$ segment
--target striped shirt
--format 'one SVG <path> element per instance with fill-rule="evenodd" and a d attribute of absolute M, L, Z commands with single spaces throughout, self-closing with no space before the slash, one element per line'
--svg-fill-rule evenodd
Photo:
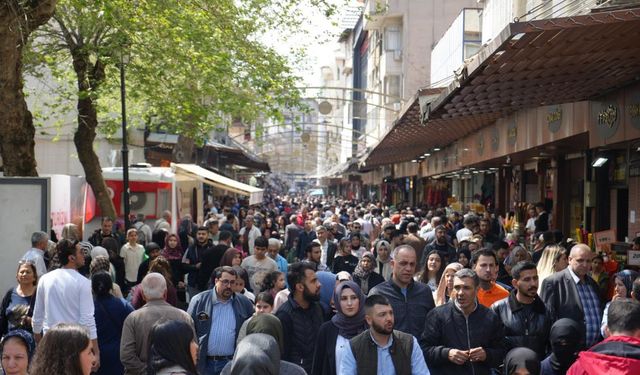
<path fill-rule="evenodd" d="M 215 301 L 212 311 L 212 318 L 210 331 L 208 339 L 208 356 L 228 356 L 233 355 L 235 350 L 236 328 L 236 321 L 231 298 L 224 302 L 219 300 Z"/>

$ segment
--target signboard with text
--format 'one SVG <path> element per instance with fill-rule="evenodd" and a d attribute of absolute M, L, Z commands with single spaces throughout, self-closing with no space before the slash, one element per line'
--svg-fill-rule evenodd
<path fill-rule="evenodd" d="M 633 250 L 629 250 L 627 253 L 627 264 L 629 265 L 640 266 L 640 251 Z"/>
<path fill-rule="evenodd" d="M 616 233 L 614 229 L 610 229 L 608 230 L 594 233 L 594 240 L 596 249 L 601 249 L 603 245 L 607 245 L 612 243 L 616 241 Z"/>

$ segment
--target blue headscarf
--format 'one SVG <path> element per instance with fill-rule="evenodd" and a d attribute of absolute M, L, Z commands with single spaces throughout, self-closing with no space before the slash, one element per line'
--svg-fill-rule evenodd
<path fill-rule="evenodd" d="M 31 333 L 25 330 L 21 329 L 13 329 L 8 332 L 2 339 L 2 346 L 11 338 L 17 338 L 23 341 L 23 342 L 27 348 L 29 363 L 35 351 L 35 345 L 36 347 L 35 341 Z"/>

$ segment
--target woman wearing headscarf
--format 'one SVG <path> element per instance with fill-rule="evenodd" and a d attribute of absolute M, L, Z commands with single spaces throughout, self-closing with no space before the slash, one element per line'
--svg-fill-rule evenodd
<path fill-rule="evenodd" d="M 165 239 L 165 245 L 161 253 L 169 263 L 171 268 L 172 280 L 174 282 L 174 286 L 178 286 L 179 281 L 183 280 L 182 262 L 182 258 L 184 254 L 180 241 L 179 237 L 175 234 L 169 234 Z"/>
<path fill-rule="evenodd" d="M 608 312 L 611 302 L 617 299 L 627 299 L 631 298 L 631 294 L 633 287 L 633 282 L 640 274 L 635 271 L 626 269 L 619 272 L 614 276 L 615 287 L 614 288 L 614 294 L 611 301 L 608 302 L 605 307 L 602 319 L 601 328 L 602 337 L 607 339 L 608 335 L 605 329 L 608 322 Z"/>
<path fill-rule="evenodd" d="M 522 347 L 512 349 L 507 354 L 504 361 L 504 366 L 503 375 L 540 375 L 540 362 L 536 352 L 528 348 Z"/>
<path fill-rule="evenodd" d="M 8 332 L 2 339 L 0 343 L 0 352 L 2 359 L 2 369 L 4 374 L 11 375 L 27 375 L 29 365 L 35 351 L 35 341 L 31 333 L 22 329 L 15 329 Z"/>
<path fill-rule="evenodd" d="M 579 323 L 573 320 L 566 318 L 562 318 L 555 322 L 551 328 L 549 341 L 550 341 L 552 352 L 541 364 L 541 375 L 564 375 L 577 358 L 579 350 L 584 346 L 583 339 L 584 334 Z"/>
<path fill-rule="evenodd" d="M 379 274 L 383 277 L 385 281 L 390 279 L 392 272 L 390 250 L 390 243 L 384 240 L 381 240 L 376 243 L 376 263 L 375 272 Z"/>
<path fill-rule="evenodd" d="M 371 252 L 364 252 L 360 260 L 353 273 L 353 280 L 360 288 L 365 295 L 377 285 L 385 281 L 382 276 L 374 271 L 375 265 L 375 258 Z"/>
<path fill-rule="evenodd" d="M 340 283 L 335 287 L 334 296 L 335 306 L 337 311 L 330 321 L 326 322 L 320 327 L 314 353 L 313 360 L 312 375 L 334 375 L 337 373 L 344 349 L 349 344 L 349 340 L 367 328 L 365 320 L 364 305 L 365 297 L 360 288 L 354 281 L 345 281 Z"/>
<path fill-rule="evenodd" d="M 268 313 L 256 315 L 248 322 L 246 329 L 246 335 L 238 340 L 237 345 L 245 338 L 249 335 L 257 333 L 263 333 L 274 337 L 281 353 L 284 349 L 284 336 L 281 322 L 275 315 Z"/>
<path fill-rule="evenodd" d="M 458 271 L 464 268 L 461 263 L 454 262 L 446 266 L 443 272 L 437 289 L 434 295 L 434 299 L 436 306 L 442 305 L 448 302 L 453 291 L 453 284 L 454 274 Z"/>
<path fill-rule="evenodd" d="M 236 346 L 248 333 L 248 328 L 249 324 L 253 321 L 253 319 L 261 315 L 270 315 L 275 318 L 275 315 L 271 314 L 273 309 L 274 299 L 272 295 L 268 292 L 260 292 L 255 298 L 255 312 L 252 316 L 245 320 L 240 329 L 236 341 Z M 282 331 L 281 325 L 277 317 L 278 325 Z M 259 320 L 262 321 L 262 318 Z"/>
<path fill-rule="evenodd" d="M 100 272 L 104 272 L 110 275 L 113 282 L 113 275 L 111 275 L 110 270 L 111 264 L 108 257 L 103 255 L 98 255 L 92 259 L 90 266 L 90 275 L 92 276 Z M 112 286 L 111 294 L 117 298 L 124 298 L 120 286 L 114 282 Z"/>
<path fill-rule="evenodd" d="M 464 268 L 471 268 L 470 264 L 471 260 L 471 252 L 466 247 L 462 247 L 458 250 L 457 255 L 457 262 L 461 264 Z"/>
<path fill-rule="evenodd" d="M 280 360 L 281 355 L 277 341 L 273 336 L 263 333 L 254 333 L 245 337 L 238 345 L 233 360 L 226 365 L 220 375 L 306 375 L 305 371 L 299 366 L 292 363 Z"/>

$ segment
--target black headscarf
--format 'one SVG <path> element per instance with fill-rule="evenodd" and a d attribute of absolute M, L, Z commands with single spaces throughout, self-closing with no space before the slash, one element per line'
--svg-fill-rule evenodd
<path fill-rule="evenodd" d="M 274 314 L 258 314 L 252 318 L 247 325 L 246 330 L 246 336 L 255 333 L 264 333 L 273 336 L 278 344 L 280 351 L 284 352 L 284 338 L 282 326 L 280 321 Z"/>
<path fill-rule="evenodd" d="M 522 347 L 518 347 L 509 351 L 504 360 L 504 375 L 512 375 L 519 369 L 527 369 L 530 375 L 540 375 L 541 366 L 536 352 L 528 348 Z"/>
<path fill-rule="evenodd" d="M 338 329 L 339 334 L 349 340 L 366 329 L 364 306 L 365 298 L 359 286 L 354 281 L 345 281 L 340 283 L 335 287 L 334 296 L 335 305 L 337 312 L 332 318 L 331 320 Z M 341 296 L 345 288 L 353 290 L 359 300 L 359 308 L 357 314 L 351 317 L 347 317 L 342 311 L 340 304 Z"/>
<path fill-rule="evenodd" d="M 550 358 L 550 364 L 554 371 L 564 374 L 577 358 L 579 350 L 583 345 L 584 332 L 579 323 L 571 319 L 563 318 L 555 322 L 552 327 L 550 333 L 550 340 L 552 351 Z"/>

